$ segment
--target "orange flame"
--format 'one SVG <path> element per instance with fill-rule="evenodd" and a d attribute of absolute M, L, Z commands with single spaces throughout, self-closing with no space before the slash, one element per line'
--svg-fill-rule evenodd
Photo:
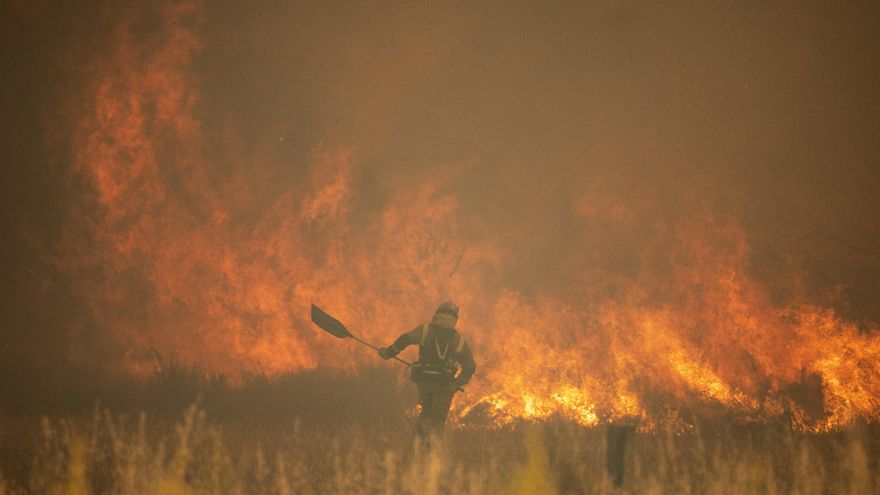
<path fill-rule="evenodd" d="M 672 223 L 636 221 L 651 211 L 593 185 L 570 206 L 575 255 L 558 261 L 570 267 L 574 281 L 554 291 L 531 293 L 509 281 L 518 264 L 514 241 L 530 236 L 528 230 L 501 233 L 489 218 L 466 210 L 454 184 L 469 166 L 445 165 L 391 190 L 380 207 L 358 208 L 359 162 L 354 148 L 325 143 L 316 146 L 302 183 L 279 185 L 271 173 L 253 172 L 250 159 L 234 158 L 220 166 L 209 158 L 216 140 L 197 115 L 198 83 L 191 66 L 200 49 L 198 5 L 186 2 L 162 5 L 160 31 L 146 44 L 130 34 L 139 14 L 128 15 L 114 31 L 111 51 L 94 60 L 76 61 L 86 67 L 79 95 L 89 108 L 71 116 L 69 173 L 80 194 L 74 199 L 58 265 L 75 286 L 89 323 L 118 345 L 120 356 L 102 358 L 105 365 L 139 375 L 151 371 L 151 348 L 220 373 L 263 372 L 272 375 L 323 366 L 352 371 L 380 362 L 316 330 L 307 319 L 309 303 L 319 303 L 367 339 L 384 344 L 429 316 L 435 303 L 452 296 L 463 308 L 462 326 L 480 365 L 471 388 L 457 400 L 457 417 L 464 420 L 484 414 L 497 425 L 517 418 L 540 419 L 560 415 L 586 425 L 622 418 L 637 418 L 649 424 L 675 408 L 755 420 L 790 412 L 799 428 L 819 430 L 841 426 L 859 417 L 878 418 L 880 338 L 807 301 L 775 304 L 767 287 L 749 274 L 750 243 L 735 219 L 706 214 Z M 597 248 L 588 235 L 625 236 L 626 229 L 639 230 L 634 261 L 641 269 L 613 273 L 587 269 Z"/>

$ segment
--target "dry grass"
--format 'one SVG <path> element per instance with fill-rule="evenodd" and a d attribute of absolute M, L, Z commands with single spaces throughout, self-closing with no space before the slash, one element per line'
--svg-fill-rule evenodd
<path fill-rule="evenodd" d="M 632 437 L 626 457 L 627 475 L 622 488 L 614 489 L 605 469 L 604 428 L 585 429 L 564 423 L 527 425 L 501 430 L 451 430 L 442 445 L 428 453 L 409 446 L 409 431 L 404 425 L 363 420 L 345 423 L 294 420 L 286 424 L 263 424 L 259 422 L 211 422 L 200 408 L 190 407 L 176 424 L 142 415 L 128 418 L 100 410 L 89 418 L 24 420 L 3 424 L 4 449 L 14 446 L 31 457 L 26 463 L 5 452 L 0 493 L 106 493 L 143 494 L 168 493 L 386 494 L 399 493 L 429 494 L 448 493 L 476 494 L 575 493 L 739 493 L 856 494 L 875 493 L 878 488 L 876 430 L 865 426 L 834 435 L 803 435 L 768 426 L 707 431 L 637 433 Z"/>
<path fill-rule="evenodd" d="M 631 435 L 625 458 L 626 475 L 622 487 L 614 487 L 606 470 L 606 427 L 586 429 L 560 420 L 538 425 L 523 423 L 502 429 L 452 428 L 440 446 L 427 453 L 411 446 L 412 420 L 404 413 L 415 401 L 411 385 L 396 386 L 393 372 L 366 373 L 357 378 L 317 375 L 268 379 L 255 377 L 238 389 L 177 370 L 150 382 L 113 385 L 98 391 L 79 384 L 81 397 L 98 397 L 106 407 L 82 407 L 87 398 L 63 401 L 32 397 L 27 408 L 0 407 L 0 493 L 103 493 L 142 494 L 229 493 L 322 494 L 532 494 L 537 493 L 728 494 L 732 493 L 793 494 L 865 494 L 880 491 L 880 431 L 876 424 L 855 425 L 847 431 L 818 435 L 794 433 L 782 422 L 757 425 L 706 424 L 683 431 L 662 430 Z"/>

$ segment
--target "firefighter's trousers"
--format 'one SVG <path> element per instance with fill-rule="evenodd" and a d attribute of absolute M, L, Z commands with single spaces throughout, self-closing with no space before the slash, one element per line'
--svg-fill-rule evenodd
<path fill-rule="evenodd" d="M 420 436 L 425 437 L 431 434 L 435 434 L 439 435 L 443 430 L 444 426 L 456 388 L 452 383 L 446 382 L 421 382 L 417 384 L 419 393 L 419 402 L 421 410 L 416 430 Z"/>

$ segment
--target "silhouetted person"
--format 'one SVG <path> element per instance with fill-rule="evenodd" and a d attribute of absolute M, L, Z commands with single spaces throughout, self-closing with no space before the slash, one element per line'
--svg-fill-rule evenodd
<path fill-rule="evenodd" d="M 390 359 L 410 345 L 419 345 L 419 358 L 412 366 L 412 380 L 417 384 L 421 411 L 416 427 L 417 434 L 423 439 L 427 439 L 432 434 L 438 434 L 442 432 L 454 394 L 469 381 L 475 370 L 476 366 L 470 350 L 465 340 L 455 329 L 460 309 L 453 302 L 444 302 L 437 309 L 430 323 L 421 325 L 402 335 L 390 346 L 379 350 L 379 355 L 385 359 Z"/>

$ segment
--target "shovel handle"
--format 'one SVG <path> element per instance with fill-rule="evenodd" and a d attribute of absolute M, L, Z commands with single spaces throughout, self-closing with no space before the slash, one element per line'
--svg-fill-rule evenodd
<path fill-rule="evenodd" d="M 381 349 L 377 347 L 357 337 L 358 336 L 351 335 L 351 338 L 377 351 Z M 395 356 L 394 359 L 403 364 L 411 368 L 412 363 L 399 358 Z"/>

